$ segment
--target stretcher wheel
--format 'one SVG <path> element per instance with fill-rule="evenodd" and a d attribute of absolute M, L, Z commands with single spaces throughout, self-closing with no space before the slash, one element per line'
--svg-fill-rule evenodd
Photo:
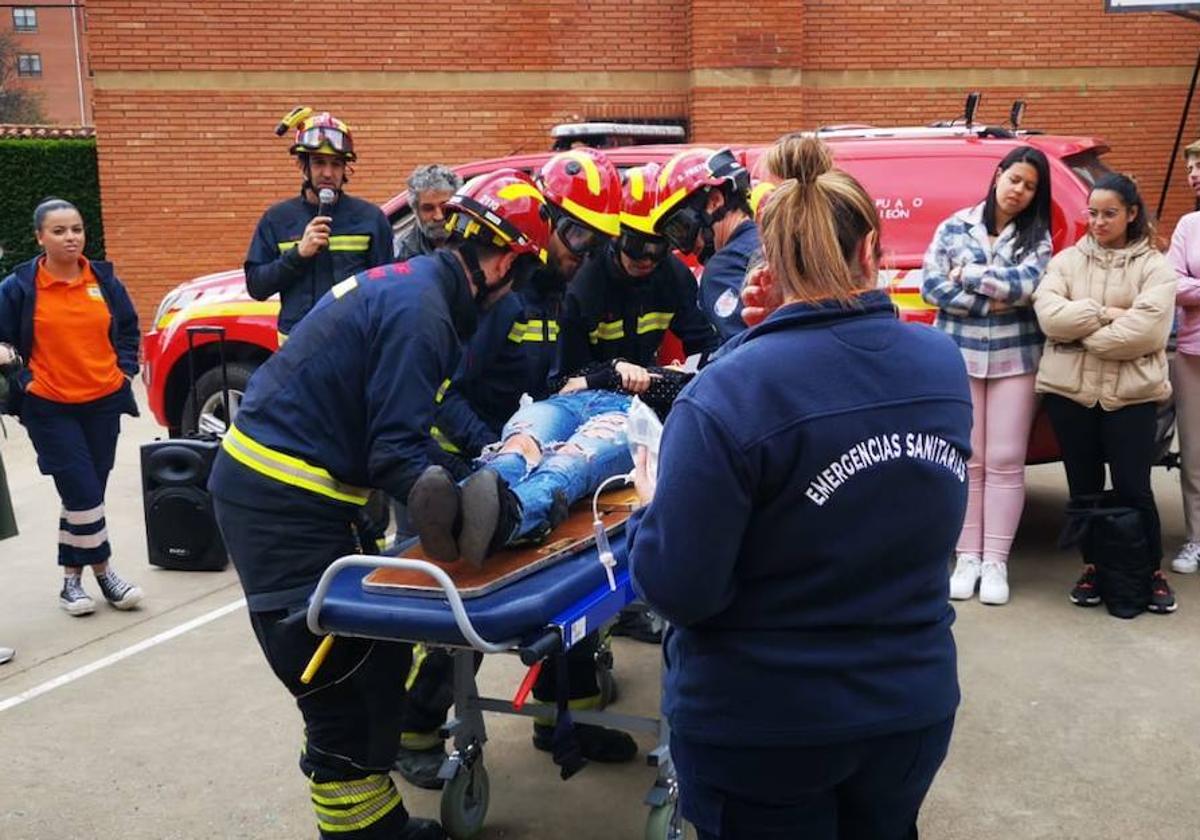
<path fill-rule="evenodd" d="M 677 800 L 650 809 L 646 824 L 645 840 L 696 840 L 697 835 L 695 829 L 680 816 L 677 809 L 678 803 Z"/>
<path fill-rule="evenodd" d="M 440 817 L 443 828 L 453 840 L 469 840 L 477 835 L 482 828 L 489 807 L 490 787 L 488 775 L 481 759 L 477 759 L 469 767 L 465 767 L 452 779 L 446 783 L 441 796 Z"/>

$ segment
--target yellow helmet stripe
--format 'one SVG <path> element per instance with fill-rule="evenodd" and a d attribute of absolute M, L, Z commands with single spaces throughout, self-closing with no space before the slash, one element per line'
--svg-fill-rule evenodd
<path fill-rule="evenodd" d="M 635 201 L 641 201 L 645 193 L 645 180 L 642 168 L 633 168 L 629 173 L 629 188 L 631 196 Z"/>
<path fill-rule="evenodd" d="M 561 156 L 578 162 L 583 169 L 586 177 L 588 190 L 594 195 L 599 195 L 602 189 L 601 176 L 599 169 L 591 157 L 578 150 L 572 150 L 561 153 Z"/>
<path fill-rule="evenodd" d="M 564 196 L 561 205 L 562 209 L 604 234 L 613 237 L 619 235 L 619 215 L 615 213 L 601 213 L 584 207 Z"/>
<path fill-rule="evenodd" d="M 534 185 L 522 182 L 515 181 L 501 187 L 497 192 L 498 197 L 504 200 L 511 200 L 523 197 L 528 197 L 541 204 L 545 204 L 545 199 L 543 195 Z"/>

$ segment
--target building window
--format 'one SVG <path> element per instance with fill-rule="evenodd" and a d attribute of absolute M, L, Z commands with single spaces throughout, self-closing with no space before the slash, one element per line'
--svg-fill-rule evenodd
<path fill-rule="evenodd" d="M 19 54 L 17 64 L 18 76 L 29 77 L 40 77 L 42 74 L 42 66 L 40 54 Z"/>
<path fill-rule="evenodd" d="M 33 32 L 37 31 L 37 10 L 33 8 L 24 7 L 26 8 L 13 8 L 12 13 L 14 29 L 18 32 Z"/>

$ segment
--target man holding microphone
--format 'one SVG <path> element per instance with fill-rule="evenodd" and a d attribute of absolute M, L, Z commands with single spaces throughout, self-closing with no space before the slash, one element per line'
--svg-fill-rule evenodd
<path fill-rule="evenodd" d="M 282 303 L 277 324 L 281 346 L 294 326 L 334 284 L 347 277 L 393 261 L 392 230 L 383 212 L 374 204 L 342 192 L 356 157 L 351 132 L 347 124 L 327 113 L 314 114 L 311 108 L 299 107 L 283 118 L 275 132 L 280 136 L 294 128 L 294 141 L 290 149 L 304 178 L 299 195 L 271 206 L 259 220 L 244 263 L 247 291 L 254 299 L 265 300 L 278 292 Z"/>

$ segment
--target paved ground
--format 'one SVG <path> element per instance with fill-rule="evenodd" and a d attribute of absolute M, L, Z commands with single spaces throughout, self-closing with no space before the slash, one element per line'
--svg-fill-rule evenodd
<path fill-rule="evenodd" d="M 1144 616 L 1127 623 L 1069 605 L 1065 594 L 1076 570 L 1074 559 L 1052 546 L 1065 491 L 1058 466 L 1030 469 L 1030 500 L 1012 564 L 1013 603 L 1001 609 L 966 603 L 956 625 L 965 698 L 948 760 L 922 814 L 922 837 L 932 840 L 1038 838 L 1192 838 L 1200 836 L 1200 799 L 1193 788 L 1200 762 L 1200 659 L 1194 652 L 1200 626 L 1200 577 L 1174 577 L 1182 608 L 1172 617 Z M 0 837 L 11 840 L 313 837 L 304 786 L 295 764 L 301 726 L 290 699 L 270 674 L 255 645 L 243 610 L 236 610 L 0 712 Z M 23 431 L 9 422 L 9 440 L 0 440 L 23 534 L 0 544 L 0 642 L 18 647 L 18 659 L 0 669 L 0 710 L 6 701 L 237 601 L 241 594 L 232 571 L 212 574 L 165 572 L 146 565 L 137 447 L 160 432 L 146 417 L 126 423 L 108 501 L 117 567 L 147 590 L 146 607 L 128 615 L 101 607 L 94 616 L 74 620 L 56 607 L 58 575 L 53 558 L 58 504 L 49 480 L 38 475 Z M 592 766 L 570 782 L 561 783 L 549 761 L 530 747 L 527 722 L 493 716 L 487 757 L 493 796 L 485 838 L 640 839 L 645 813 L 640 801 L 654 774 L 642 764 L 619 768 Z M 622 692 L 619 711 L 653 713 L 657 701 L 658 661 L 654 648 L 618 639 L 616 653 Z M 1177 474 L 1158 473 L 1156 483 L 1169 549 L 1182 537 Z M 490 657 L 483 668 L 484 689 L 510 696 L 522 673 L 513 658 Z M 437 795 L 404 790 L 411 811 L 435 815 Z"/>

